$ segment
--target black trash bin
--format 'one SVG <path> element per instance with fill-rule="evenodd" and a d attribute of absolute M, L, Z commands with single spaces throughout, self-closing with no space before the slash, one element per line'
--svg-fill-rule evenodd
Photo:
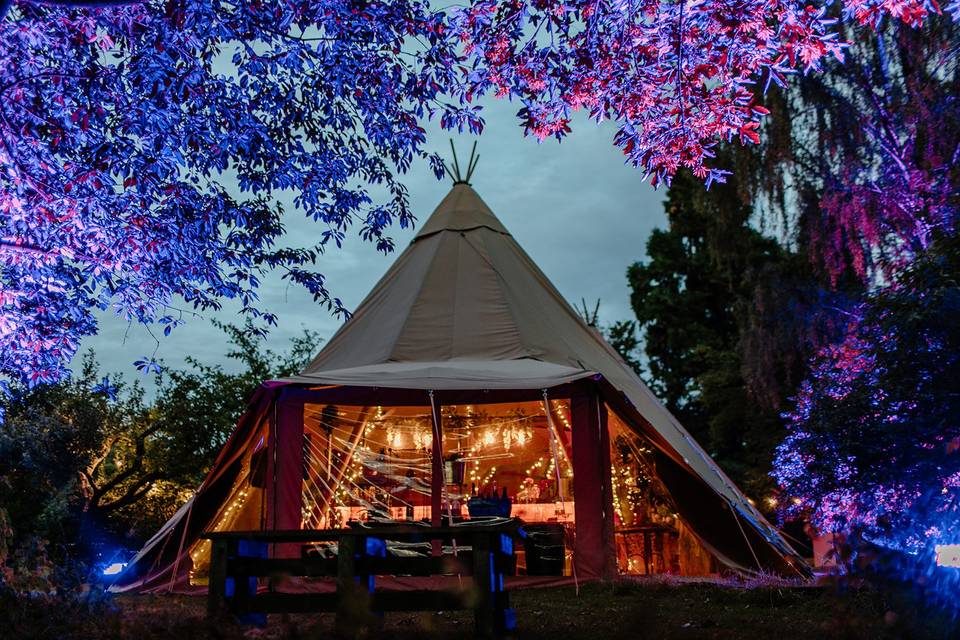
<path fill-rule="evenodd" d="M 562 576 L 564 572 L 565 557 L 564 534 L 564 526 L 560 524 L 534 524 L 522 526 L 526 535 L 523 540 L 526 563 L 526 574 L 533 576 Z"/>

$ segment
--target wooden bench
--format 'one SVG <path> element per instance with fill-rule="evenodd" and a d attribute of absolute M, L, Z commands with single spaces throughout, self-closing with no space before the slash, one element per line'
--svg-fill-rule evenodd
<path fill-rule="evenodd" d="M 212 549 L 208 591 L 208 614 L 215 617 L 229 613 L 240 616 L 258 613 L 334 611 L 337 615 L 336 626 L 339 633 L 351 634 L 385 611 L 439 611 L 475 609 L 476 635 L 484 637 L 498 637 L 511 632 L 515 626 L 515 619 L 504 584 L 504 574 L 512 561 L 514 537 L 520 528 L 514 523 L 496 525 L 429 527 L 409 525 L 329 530 L 207 532 L 202 537 L 212 541 Z M 394 591 L 376 590 L 375 577 L 387 575 L 419 576 L 458 575 L 471 577 L 465 589 Z M 258 577 L 336 577 L 336 593 L 257 593 Z M 336 557 L 270 557 L 269 547 L 280 548 L 319 542 L 335 542 L 338 546 Z M 412 557 L 387 556 L 387 542 L 433 542 L 435 555 Z M 469 553 L 459 557 L 436 553 L 442 543 L 454 543 L 461 547 L 470 547 Z"/>

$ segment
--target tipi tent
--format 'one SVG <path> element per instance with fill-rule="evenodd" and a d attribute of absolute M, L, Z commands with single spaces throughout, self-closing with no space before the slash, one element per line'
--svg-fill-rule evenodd
<path fill-rule="evenodd" d="M 298 377 L 262 384 L 198 493 L 140 550 L 118 588 L 143 590 L 203 588 L 208 551 L 199 537 L 203 531 L 341 527 L 361 519 L 461 520 L 508 503 L 511 515 L 561 533 L 565 558 L 555 571 L 583 579 L 612 577 L 618 573 L 710 573 L 722 568 L 806 576 L 807 566 L 609 345 L 566 302 L 468 183 L 458 182 L 351 317 Z M 534 572 L 532 557 L 518 563 L 518 572 Z"/>

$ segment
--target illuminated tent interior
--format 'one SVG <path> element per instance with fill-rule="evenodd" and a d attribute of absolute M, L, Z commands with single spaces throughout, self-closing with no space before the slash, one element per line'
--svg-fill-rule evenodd
<path fill-rule="evenodd" d="M 807 576 L 810 569 L 705 453 L 610 346 L 565 301 L 471 187 L 460 180 L 352 316 L 298 377 L 263 383 L 200 489 L 140 551 L 117 583 L 116 590 L 188 590 L 205 588 L 210 545 L 199 538 L 203 531 L 350 527 L 380 521 L 467 525 L 485 518 L 520 517 L 532 535 L 517 547 L 517 578 L 608 579 L 623 574 L 707 575 L 725 570 Z M 391 553 L 430 553 L 420 548 L 394 544 Z M 335 553 L 329 547 L 304 549 L 304 553 Z"/>

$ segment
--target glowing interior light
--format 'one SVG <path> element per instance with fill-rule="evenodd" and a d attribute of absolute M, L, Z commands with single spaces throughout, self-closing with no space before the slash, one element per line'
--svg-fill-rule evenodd
<path fill-rule="evenodd" d="M 116 575 L 122 572 L 127 565 L 127 563 L 116 562 L 109 565 L 103 569 L 103 575 L 109 576 Z"/>
<path fill-rule="evenodd" d="M 936 556 L 936 563 L 938 566 L 960 568 L 960 544 L 944 544 L 935 546 Z"/>

